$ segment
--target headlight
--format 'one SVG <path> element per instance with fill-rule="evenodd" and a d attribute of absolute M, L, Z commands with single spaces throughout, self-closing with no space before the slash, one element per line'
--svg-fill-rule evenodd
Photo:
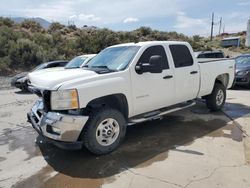
<path fill-rule="evenodd" d="M 26 75 L 25 77 L 24 77 L 17 79 L 17 82 L 24 83 L 27 79 Z"/>
<path fill-rule="evenodd" d="M 248 71 L 240 71 L 236 74 L 239 76 L 243 76 L 248 74 L 250 72 Z"/>
<path fill-rule="evenodd" d="M 78 109 L 79 107 L 78 93 L 76 89 L 72 89 L 72 90 L 52 91 L 51 96 L 51 109 L 54 110 L 65 110 Z"/>

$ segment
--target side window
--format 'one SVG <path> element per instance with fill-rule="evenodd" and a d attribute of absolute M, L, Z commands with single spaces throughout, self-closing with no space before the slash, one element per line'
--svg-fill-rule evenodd
<path fill-rule="evenodd" d="M 215 58 L 215 54 L 213 53 L 207 53 L 206 55 L 205 53 L 205 58 Z"/>
<path fill-rule="evenodd" d="M 183 45 L 170 45 L 169 47 L 172 54 L 173 60 L 176 68 L 191 66 L 192 66 L 194 62 L 193 63 L 193 58 L 190 52 L 190 51 L 187 46 Z"/>
<path fill-rule="evenodd" d="M 215 57 L 216 55 L 216 58 L 224 58 L 224 57 L 223 53 L 216 53 Z"/>
<path fill-rule="evenodd" d="M 197 58 L 206 58 L 204 54 L 200 54 Z"/>
<path fill-rule="evenodd" d="M 163 69 L 169 69 L 169 66 L 167 58 L 164 47 L 160 45 L 156 46 L 153 46 L 146 49 L 141 56 L 138 62 L 139 63 L 149 63 L 150 57 L 156 55 L 160 55 L 162 58 L 163 64 L 162 62 L 163 66 Z"/>
<path fill-rule="evenodd" d="M 46 67 L 48 68 L 52 68 L 60 66 L 59 65 L 59 63 L 53 63 L 51 64 L 50 64 Z"/>
<path fill-rule="evenodd" d="M 60 67 L 64 67 L 67 63 L 68 62 L 60 62 L 60 66 L 59 64 Z"/>

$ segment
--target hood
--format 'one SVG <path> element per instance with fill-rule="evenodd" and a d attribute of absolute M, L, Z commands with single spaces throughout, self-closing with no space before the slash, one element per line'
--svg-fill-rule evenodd
<path fill-rule="evenodd" d="M 39 71 L 31 73 L 28 74 L 28 79 L 30 80 L 30 84 L 35 87 L 41 89 L 50 90 L 55 89 L 55 90 L 59 88 L 63 83 L 64 82 L 75 79 L 80 78 L 84 79 L 92 76 L 99 75 L 93 71 L 82 69 L 62 69 L 64 70 L 56 71 L 43 71 L 41 72 Z"/>
<path fill-rule="evenodd" d="M 52 68 L 49 68 L 37 70 L 36 70 L 31 73 L 41 74 L 47 72 L 61 71 L 64 70 L 64 67 L 56 67 Z"/>
<path fill-rule="evenodd" d="M 24 77 L 29 73 L 27 72 L 23 72 L 21 73 L 20 73 L 14 76 L 13 78 L 19 79 L 20 78 Z"/>

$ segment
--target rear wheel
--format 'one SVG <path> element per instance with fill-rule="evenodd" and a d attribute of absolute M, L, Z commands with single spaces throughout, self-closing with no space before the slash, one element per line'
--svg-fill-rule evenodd
<path fill-rule="evenodd" d="M 86 148 L 91 152 L 98 155 L 101 155 L 109 153 L 113 151 L 119 146 L 123 139 L 125 135 L 126 131 L 126 122 L 124 116 L 118 110 L 109 108 L 100 108 L 91 113 L 88 121 L 84 129 L 82 136 L 83 142 Z"/>
<path fill-rule="evenodd" d="M 208 108 L 209 109 L 213 111 L 217 111 L 221 110 L 225 103 L 226 97 L 226 90 L 225 86 L 219 83 L 215 83 L 212 93 L 206 97 L 206 104 Z"/>

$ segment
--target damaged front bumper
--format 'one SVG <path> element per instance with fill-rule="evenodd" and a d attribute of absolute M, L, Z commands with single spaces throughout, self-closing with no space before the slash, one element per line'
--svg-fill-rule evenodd
<path fill-rule="evenodd" d="M 43 111 L 44 108 L 42 100 L 38 100 L 27 115 L 28 116 L 28 120 L 32 125 L 35 130 L 42 136 L 59 147 L 67 149 L 80 149 L 82 144 L 82 142 L 78 141 L 79 135 L 80 137 L 81 132 L 89 117 L 87 116 L 73 115 L 63 114 L 56 112 L 49 112 L 47 113 Z"/>

